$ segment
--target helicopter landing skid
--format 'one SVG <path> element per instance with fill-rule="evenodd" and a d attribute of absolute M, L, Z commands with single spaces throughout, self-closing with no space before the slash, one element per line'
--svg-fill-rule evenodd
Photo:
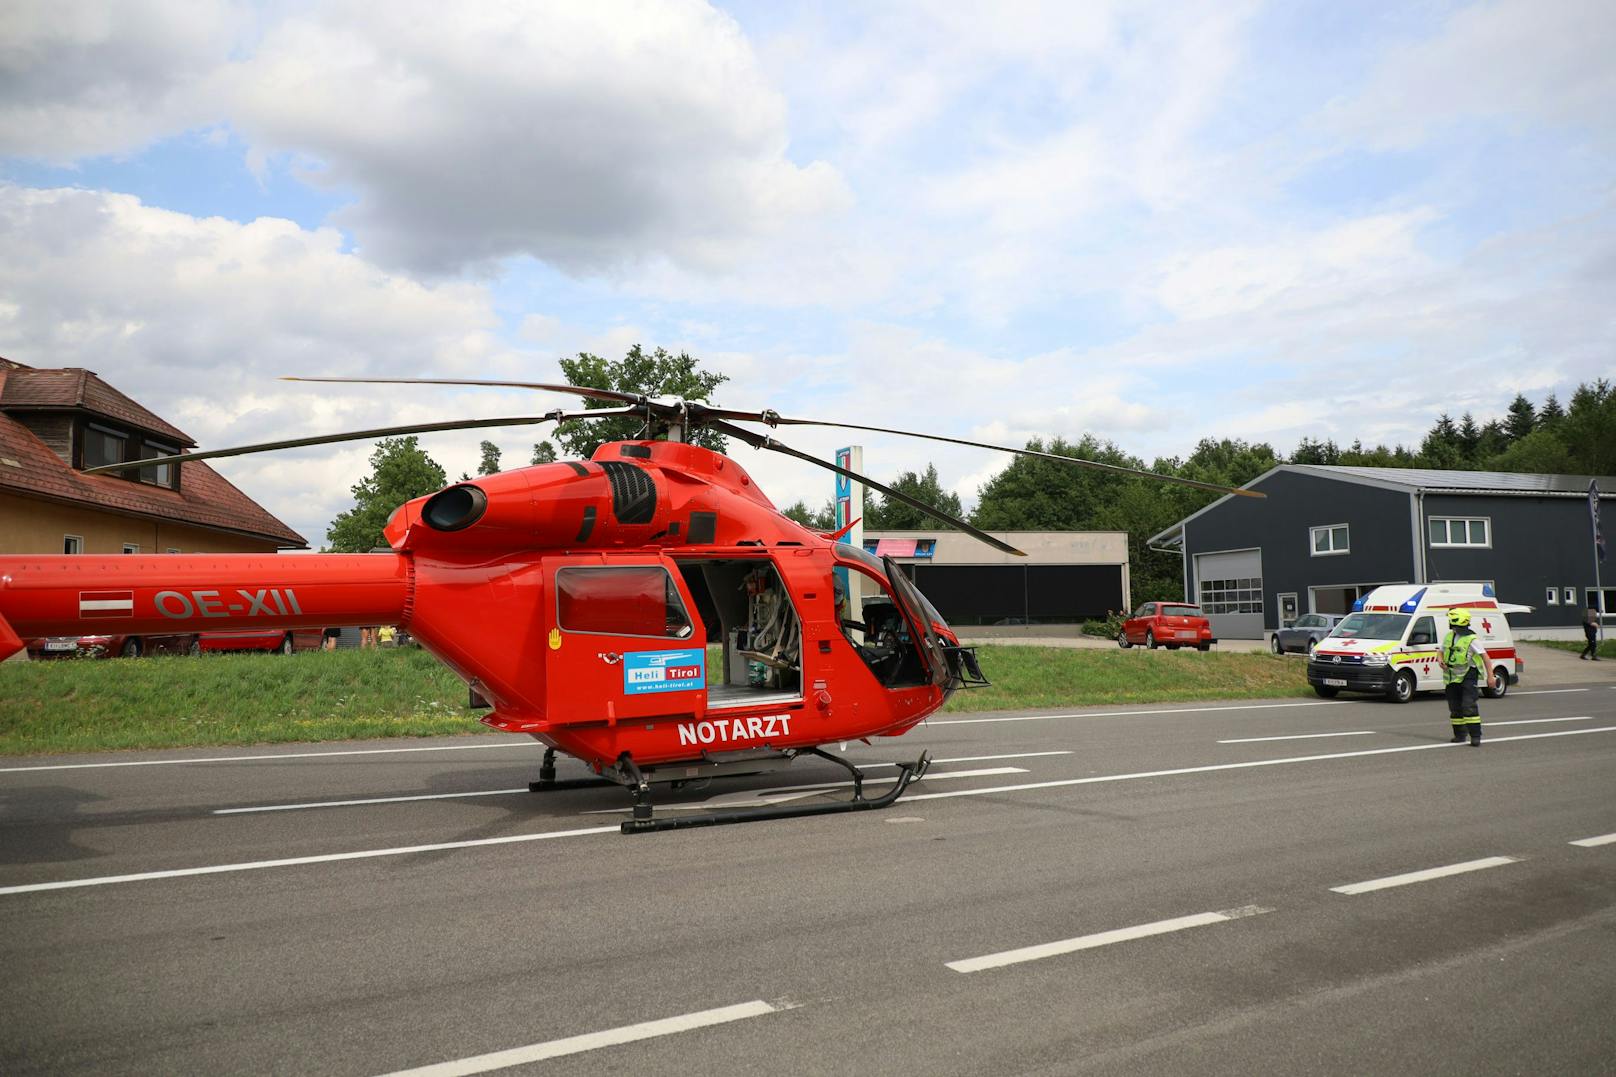
<path fill-rule="evenodd" d="M 912 782 L 921 779 L 931 764 L 930 752 L 924 750 L 916 762 L 898 764 L 899 773 L 892 789 L 874 799 L 865 799 L 862 790 L 864 774 L 851 763 L 814 747 L 798 753 L 814 755 L 846 768 L 853 777 L 854 799 L 832 803 L 808 804 L 782 804 L 718 813 L 686 814 L 659 818 L 653 817 L 649 782 L 627 754 L 618 763 L 630 777 L 634 800 L 632 818 L 620 825 L 624 835 L 685 828 L 723 825 L 786 818 L 824 815 L 885 808 L 896 802 Z"/>

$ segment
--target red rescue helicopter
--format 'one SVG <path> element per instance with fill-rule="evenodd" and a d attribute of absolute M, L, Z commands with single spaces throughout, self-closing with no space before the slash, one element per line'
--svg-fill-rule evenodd
<path fill-rule="evenodd" d="M 921 437 L 1251 496 L 1251 492 L 1036 451 L 867 425 L 801 419 L 580 386 L 480 380 L 293 378 L 302 381 L 516 387 L 573 394 L 590 402 L 590 410 L 394 427 L 194 453 L 93 469 L 106 471 L 404 434 L 630 416 L 644 419 L 643 440 L 602 443 L 590 459 L 542 464 L 456 483 L 398 508 L 384 530 L 390 553 L 294 555 L 0 556 L 0 659 L 22 648 L 23 638 L 100 631 L 139 633 L 397 624 L 465 679 L 490 728 L 531 735 L 546 746 L 534 792 L 576 784 L 556 780 L 555 753 L 564 751 L 633 793 L 626 833 L 886 807 L 926 771 L 928 755 L 903 764 L 890 791 L 865 798 L 862 771 L 820 746 L 906 732 L 941 706 L 956 689 L 987 684 L 974 655 L 897 565 L 784 517 L 735 460 L 684 440 L 699 427 L 813 464 L 882 492 L 1010 554 L 1021 550 L 890 487 L 735 424 L 809 425 Z M 851 772 L 852 798 L 832 803 L 791 803 L 726 813 L 654 815 L 650 784 L 772 771 L 803 755 L 819 756 Z M 722 644 L 717 678 L 708 678 L 708 642 Z"/>

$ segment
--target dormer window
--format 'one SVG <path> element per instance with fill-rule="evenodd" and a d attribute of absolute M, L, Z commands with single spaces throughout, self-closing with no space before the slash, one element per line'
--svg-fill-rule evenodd
<path fill-rule="evenodd" d="M 95 422 L 86 422 L 83 428 L 82 447 L 82 467 L 86 469 L 179 454 L 179 448 L 172 444 L 159 442 L 130 431 L 122 430 Z M 131 481 L 174 489 L 178 488 L 178 466 L 174 464 L 161 464 L 112 474 Z"/>
<path fill-rule="evenodd" d="M 126 454 L 130 438 L 122 433 L 93 423 L 86 426 L 83 444 L 83 465 L 86 469 L 119 463 L 128 458 Z"/>

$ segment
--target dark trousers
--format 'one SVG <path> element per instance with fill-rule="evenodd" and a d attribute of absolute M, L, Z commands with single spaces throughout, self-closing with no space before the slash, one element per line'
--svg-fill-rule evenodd
<path fill-rule="evenodd" d="M 1478 702 L 1480 678 L 1476 670 L 1472 668 L 1467 670 L 1463 679 L 1458 683 L 1449 682 L 1444 686 L 1455 741 L 1468 740 L 1474 746 L 1481 745 L 1482 731 Z"/>
<path fill-rule="evenodd" d="M 1592 625 L 1585 625 L 1584 629 L 1586 638 L 1586 645 L 1580 656 L 1584 658 L 1592 658 L 1596 656 L 1598 638 L 1597 637 L 1597 631 Z"/>

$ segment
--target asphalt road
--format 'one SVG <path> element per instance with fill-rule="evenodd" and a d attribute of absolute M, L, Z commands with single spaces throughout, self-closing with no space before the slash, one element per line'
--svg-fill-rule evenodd
<path fill-rule="evenodd" d="M 620 837 L 627 795 L 612 787 L 527 794 L 540 754 L 533 742 L 504 737 L 114 756 L 0 761 L 0 1072 L 381 1074 L 467 1060 L 432 1072 L 687 1072 L 728 1074 L 1615 1073 L 1616 1061 L 1616 688 L 1595 682 L 1484 701 L 1485 745 L 1450 747 L 1442 702 L 1272 702 L 1074 710 L 1061 714 L 948 716 L 898 740 L 848 747 L 859 763 L 936 755 L 932 774 L 886 811 Z M 810 759 L 780 774 L 661 796 L 662 811 L 842 779 L 836 767 Z"/>

